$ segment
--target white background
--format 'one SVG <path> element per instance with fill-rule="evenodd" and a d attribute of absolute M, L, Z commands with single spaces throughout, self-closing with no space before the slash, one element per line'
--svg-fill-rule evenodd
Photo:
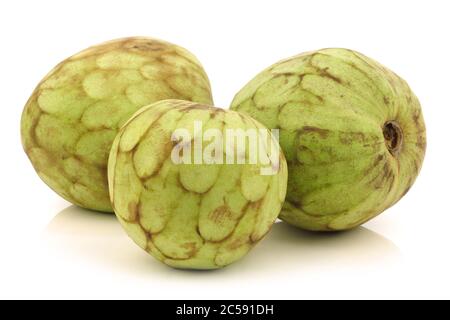
<path fill-rule="evenodd" d="M 450 213 L 449 170 L 450 88 L 449 1 L 443 1 L 244 1 L 43 1 L 15 1 L 0 1 L 0 117 L 1 121 L 0 186 L 0 298 L 147 298 L 151 299 L 224 298 L 450 298 Z M 130 241 L 111 215 L 98 214 L 72 207 L 49 189 L 36 175 L 21 147 L 19 129 L 22 108 L 38 81 L 59 61 L 89 46 L 106 40 L 133 35 L 153 36 L 184 46 L 200 59 L 211 79 L 216 106 L 227 107 L 238 90 L 259 71 L 277 61 L 301 52 L 327 47 L 346 47 L 360 51 L 388 66 L 407 80 L 421 101 L 428 130 L 428 149 L 423 169 L 415 185 L 403 200 L 376 219 L 351 232 L 331 235 L 304 233 L 279 222 L 264 241 L 240 262 L 218 271 L 200 272 L 173 270 L 161 264 L 142 251 Z"/>

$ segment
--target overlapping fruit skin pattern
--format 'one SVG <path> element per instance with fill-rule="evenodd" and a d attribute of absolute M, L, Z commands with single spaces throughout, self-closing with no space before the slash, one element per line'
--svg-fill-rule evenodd
<path fill-rule="evenodd" d="M 133 113 L 143 106 L 162 99 L 174 98 L 191 100 L 202 103 L 212 103 L 209 80 L 198 60 L 185 49 L 169 43 L 149 38 L 127 38 L 109 42 L 90 48 L 71 57 L 58 65 L 41 81 L 26 104 L 21 123 L 22 142 L 25 150 L 39 176 L 55 191 L 70 202 L 85 208 L 103 211 L 111 211 L 107 183 L 107 160 L 111 145 L 119 129 Z"/>
<path fill-rule="evenodd" d="M 281 151 L 279 169 L 275 175 L 260 175 L 261 163 L 249 164 L 248 153 L 243 164 L 177 164 L 172 160 L 171 153 L 174 146 L 171 136 L 176 128 L 185 128 L 192 133 L 193 140 L 198 139 L 193 130 L 194 121 L 201 121 L 205 129 L 211 128 L 221 130 L 240 128 L 244 130 L 265 128 L 252 118 L 235 112 L 180 100 L 167 100 L 158 102 L 140 110 L 123 126 L 113 144 L 108 166 L 109 183 L 111 199 L 117 217 L 131 238 L 142 248 L 159 260 L 172 267 L 194 269 L 213 269 L 225 266 L 243 257 L 270 229 L 281 209 L 285 196 L 287 184 L 287 164 Z"/>
<path fill-rule="evenodd" d="M 345 49 L 325 49 L 299 55 L 275 64 L 256 76 L 235 97 L 230 108 L 248 114 L 270 128 L 280 128 L 280 142 L 288 162 L 289 178 L 286 202 L 280 216 L 286 222 L 305 229 L 322 231 L 345 230 L 362 224 L 396 203 L 409 189 L 416 179 L 423 161 L 426 145 L 425 127 L 419 102 L 404 80 L 375 61 L 357 52 Z"/>

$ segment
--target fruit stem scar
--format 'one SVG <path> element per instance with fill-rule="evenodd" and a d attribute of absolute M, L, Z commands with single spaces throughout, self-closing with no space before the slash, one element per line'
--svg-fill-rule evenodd
<path fill-rule="evenodd" d="M 391 120 L 393 121 L 388 121 L 384 124 L 383 129 L 383 133 L 385 140 L 386 147 L 393 156 L 396 157 L 398 156 L 401 150 L 403 141 L 403 132 L 400 126 L 397 121 Z"/>

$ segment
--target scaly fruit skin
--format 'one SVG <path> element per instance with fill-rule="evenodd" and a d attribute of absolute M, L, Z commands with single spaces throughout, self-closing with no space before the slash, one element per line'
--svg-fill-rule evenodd
<path fill-rule="evenodd" d="M 54 68 L 39 84 L 26 104 L 21 121 L 22 144 L 35 169 L 44 182 L 65 199 L 79 206 L 100 211 L 112 211 L 109 199 L 107 183 L 107 160 L 112 142 L 118 130 L 138 108 L 159 100 L 171 98 L 185 99 L 203 103 L 212 103 L 210 84 L 207 76 L 197 59 L 185 49 L 169 43 L 149 38 L 137 37 L 114 40 L 87 49 L 67 59 Z"/>
<path fill-rule="evenodd" d="M 235 96 L 231 109 L 247 113 L 270 128 L 280 128 L 280 143 L 285 153 L 289 170 L 288 193 L 280 218 L 291 224 L 305 229 L 321 231 L 346 230 L 358 226 L 379 214 L 394 204 L 407 192 L 414 182 L 422 165 L 426 146 L 425 126 L 419 102 L 404 80 L 375 61 L 357 52 L 345 49 L 326 49 L 299 55 L 275 64 L 258 75 Z"/>
<path fill-rule="evenodd" d="M 261 124 L 249 117 L 235 112 L 179 100 L 165 100 L 141 109 L 121 129 L 112 146 L 108 167 L 110 193 L 115 213 L 127 233 L 138 245 L 163 263 L 176 268 L 199 269 L 213 269 L 225 266 L 243 257 L 269 230 L 280 212 L 287 188 L 287 164 L 281 151 L 279 169 L 275 175 L 260 176 L 260 163 L 249 164 L 247 154 L 245 164 L 177 164 L 172 161 L 171 152 L 174 146 L 171 136 L 176 128 L 185 128 L 191 132 L 193 139 L 199 139 L 193 132 L 194 121 L 201 121 L 206 128 L 223 131 L 229 128 L 254 129 L 266 129 Z"/>

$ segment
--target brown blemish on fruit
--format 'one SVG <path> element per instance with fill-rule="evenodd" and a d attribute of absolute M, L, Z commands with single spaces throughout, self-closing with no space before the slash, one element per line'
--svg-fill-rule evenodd
<path fill-rule="evenodd" d="M 423 153 L 426 149 L 426 139 L 422 136 L 418 136 L 417 143 L 416 141 L 416 145 Z"/>
<path fill-rule="evenodd" d="M 420 109 L 417 109 L 413 114 L 413 120 L 417 127 L 418 126 L 420 125 L 421 112 Z"/>
<path fill-rule="evenodd" d="M 136 222 L 136 221 L 139 216 L 139 203 L 133 202 L 129 202 L 128 205 L 128 212 L 131 218 L 126 221 L 132 222 Z"/>
<path fill-rule="evenodd" d="M 371 169 L 376 168 L 380 162 L 384 160 L 385 156 L 381 154 L 379 155 L 378 155 L 373 163 L 372 168 L 369 169 Z"/>
<path fill-rule="evenodd" d="M 389 189 L 388 187 L 388 192 L 389 194 L 392 190 L 393 189 L 395 180 L 393 176 L 392 177 L 390 180 Z"/>
<path fill-rule="evenodd" d="M 248 203 L 248 206 L 254 209 L 256 209 L 256 212 L 257 210 L 259 214 L 259 210 L 262 204 L 264 197 L 259 200 L 254 202 L 252 202 Z"/>
<path fill-rule="evenodd" d="M 389 97 L 385 96 L 384 95 L 383 100 L 385 104 L 385 105 L 389 105 L 390 104 L 390 100 Z"/>
<path fill-rule="evenodd" d="M 241 237 L 237 238 L 227 245 L 226 248 L 228 250 L 235 250 L 239 248 L 244 245 L 251 243 L 251 239 L 247 236 L 248 237 Z"/>
<path fill-rule="evenodd" d="M 345 64 L 349 66 L 353 69 L 358 71 L 373 84 L 374 88 L 382 95 L 384 96 L 384 93 L 380 89 L 377 84 L 375 80 L 365 71 L 352 62 L 349 62 L 343 59 L 336 56 L 329 55 L 327 54 L 321 53 L 321 54 L 332 57 L 337 59 L 344 64 Z M 366 65 L 371 69 L 374 67 L 371 65 L 356 52 L 351 50 L 346 50 L 346 51 L 351 53 L 354 57 Z M 384 72 L 389 72 L 386 70 L 384 70 Z"/>
<path fill-rule="evenodd" d="M 179 246 L 181 247 L 188 250 L 188 252 L 186 253 L 188 257 L 188 259 L 194 257 L 196 255 L 197 251 L 196 243 L 192 242 L 188 242 L 181 245 Z"/>
<path fill-rule="evenodd" d="M 343 82 L 339 77 L 332 75 L 328 70 L 330 69 L 327 67 L 323 69 L 319 69 L 318 67 L 318 72 L 320 76 L 328 78 L 340 84 L 344 83 Z"/>
<path fill-rule="evenodd" d="M 381 189 L 388 183 L 389 183 L 389 187 L 388 193 L 390 192 L 393 187 L 394 182 L 395 178 L 395 174 L 394 173 L 387 162 L 385 162 L 381 171 L 367 183 L 372 186 L 376 189 Z"/>
<path fill-rule="evenodd" d="M 166 260 L 183 261 L 191 259 L 195 256 L 196 252 L 191 256 L 188 255 L 186 258 L 182 258 L 170 256 L 162 251 L 156 244 L 154 241 L 151 241 L 153 246 L 158 250 L 158 254 L 162 255 L 164 258 L 164 260 Z M 191 253 L 193 251 L 191 251 L 187 253 Z M 150 252 L 152 251 L 150 250 L 149 250 Z"/>
<path fill-rule="evenodd" d="M 306 133 L 317 133 L 321 138 L 325 138 L 329 135 L 330 131 L 326 129 L 322 129 L 317 127 L 311 126 L 303 126 L 300 131 Z"/>
<path fill-rule="evenodd" d="M 208 215 L 208 218 L 212 220 L 214 223 L 219 224 L 220 224 L 225 220 L 231 217 L 232 213 L 230 208 L 226 205 L 224 205 L 217 208 L 212 212 Z"/>
<path fill-rule="evenodd" d="M 361 143 L 366 141 L 366 137 L 364 133 L 360 132 L 339 132 L 339 139 L 342 144 L 349 145 L 356 142 L 360 142 Z"/>
<path fill-rule="evenodd" d="M 294 72 L 284 72 L 280 73 L 271 73 L 275 76 L 271 79 L 274 79 L 281 76 L 284 77 L 284 84 L 286 84 L 290 81 L 286 78 L 292 76 L 298 76 L 298 74 Z"/>
<path fill-rule="evenodd" d="M 162 44 L 155 41 L 151 41 L 153 42 L 147 42 L 135 44 L 131 47 L 134 49 L 137 49 L 143 51 L 164 51 L 165 49 L 165 45 Z"/>
<path fill-rule="evenodd" d="M 416 173 L 419 173 L 419 164 L 415 161 L 413 161 L 413 163 L 414 169 Z"/>
<path fill-rule="evenodd" d="M 214 243 L 216 244 L 224 242 L 232 237 L 236 231 L 236 229 L 240 222 L 244 217 L 246 214 L 246 212 L 252 203 L 248 202 L 247 203 L 241 210 L 241 213 L 239 217 L 236 221 L 235 225 L 232 231 L 225 237 L 219 240 L 209 240 L 206 242 L 210 243 Z M 199 229 L 197 229 L 200 236 L 201 236 Z M 259 203 L 263 200 L 260 200 L 256 202 L 260 202 Z"/>
<path fill-rule="evenodd" d="M 385 178 L 387 178 L 391 176 L 392 174 L 391 168 L 389 166 L 387 162 L 386 162 L 383 167 L 383 173 Z"/>
<path fill-rule="evenodd" d="M 303 91 L 311 95 L 312 96 L 313 96 L 321 103 L 322 103 L 326 100 L 321 96 L 316 94 L 309 90 L 302 88 L 302 92 Z M 311 105 L 313 104 L 311 103 L 310 103 Z"/>
<path fill-rule="evenodd" d="M 286 200 L 291 204 L 297 209 L 303 211 L 303 208 L 301 202 L 300 203 L 299 199 L 295 199 L 293 200 Z"/>
<path fill-rule="evenodd" d="M 276 217 L 273 221 L 268 222 L 267 229 L 265 232 L 258 237 L 254 237 L 253 235 L 253 231 L 249 239 L 248 243 L 253 246 L 255 245 L 265 237 L 271 230 L 277 219 Z"/>
<path fill-rule="evenodd" d="M 211 111 L 211 106 L 206 105 L 197 103 L 194 103 L 193 105 L 192 103 L 190 107 L 193 109 L 204 110 Z M 189 109 L 186 110 L 189 111 Z M 218 109 L 220 108 L 215 108 Z"/>
<path fill-rule="evenodd" d="M 407 99 L 408 104 L 411 104 L 412 102 L 412 98 L 409 94 L 406 99 Z"/>
<path fill-rule="evenodd" d="M 221 114 L 225 113 L 225 110 L 224 110 L 220 108 L 213 108 L 211 111 L 210 115 L 211 119 L 217 118 L 215 117 Z M 212 108 L 210 107 L 209 107 L 210 109 Z"/>

